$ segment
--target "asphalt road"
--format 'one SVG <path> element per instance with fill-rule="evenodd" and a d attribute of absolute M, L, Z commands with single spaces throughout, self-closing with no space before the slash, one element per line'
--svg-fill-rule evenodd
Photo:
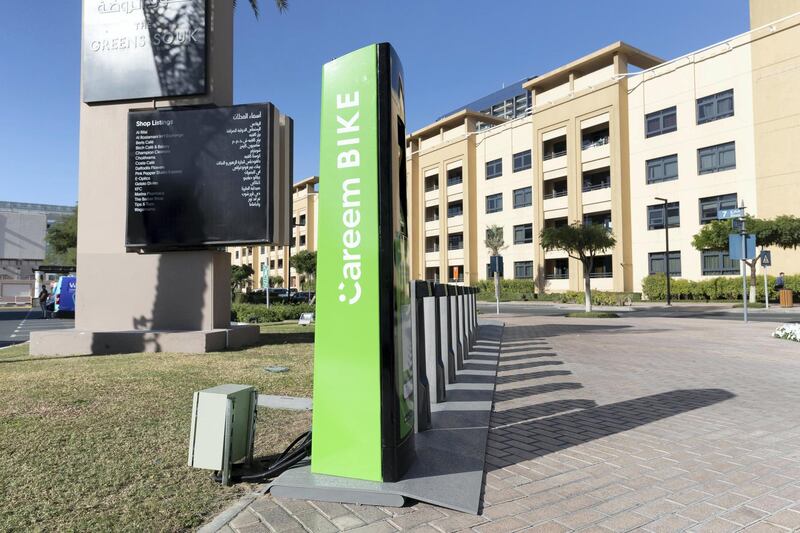
<path fill-rule="evenodd" d="M 668 308 L 664 306 L 631 307 L 619 312 L 632 317 L 693 318 L 742 321 L 743 311 L 739 308 L 733 309 L 721 306 L 691 305 L 675 305 Z M 505 314 L 540 316 L 562 316 L 571 311 L 580 311 L 582 307 L 554 304 L 540 304 L 506 303 L 500 302 L 500 313 Z M 751 309 L 749 313 L 749 320 L 756 322 L 770 322 L 775 323 L 800 322 L 800 308 L 796 308 L 790 311 L 778 310 Z M 478 307 L 484 315 L 495 314 L 495 303 L 479 302 Z M 595 310 L 606 310 L 601 307 Z"/>
<path fill-rule="evenodd" d="M 42 312 L 38 309 L 32 309 L 28 310 L 0 310 L 0 348 L 14 344 L 29 341 L 31 331 L 38 331 L 54 329 L 69 329 L 74 327 L 74 319 L 42 319 Z"/>

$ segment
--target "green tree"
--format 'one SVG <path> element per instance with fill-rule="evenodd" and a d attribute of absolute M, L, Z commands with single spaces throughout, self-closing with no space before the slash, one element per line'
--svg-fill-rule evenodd
<path fill-rule="evenodd" d="M 492 225 L 487 228 L 486 233 L 485 245 L 491 252 L 493 256 L 497 256 L 501 250 L 505 247 L 504 241 L 503 230 L 502 226 Z"/>
<path fill-rule="evenodd" d="M 290 267 L 295 269 L 295 270 L 303 280 L 303 284 L 306 284 L 306 279 L 315 277 L 317 265 L 317 253 L 307 250 L 303 250 L 290 257 Z M 314 284 L 311 280 L 307 283 Z"/>
<path fill-rule="evenodd" d="M 254 273 L 253 267 L 248 264 L 242 265 L 233 265 L 231 269 L 231 289 L 233 294 L 247 286 Z"/>
<path fill-rule="evenodd" d="M 762 248 L 773 246 L 786 249 L 800 247 L 800 218 L 789 215 L 782 215 L 772 219 L 761 219 L 750 216 L 745 217 L 745 227 L 747 234 L 756 234 L 756 245 Z M 729 246 L 728 235 L 734 233 L 733 224 L 733 219 L 714 220 L 704 226 L 693 238 L 692 244 L 698 250 L 704 250 L 727 251 Z M 757 280 L 756 269 L 758 262 L 758 257 L 750 260 L 744 260 L 745 265 L 750 268 L 750 285 L 749 298 L 751 302 L 755 302 Z"/>
<path fill-rule="evenodd" d="M 72 266 L 76 265 L 77 234 L 77 206 L 74 212 L 51 225 L 48 229 L 45 237 L 48 247 L 45 261 L 49 264 L 68 266 Z"/>
<path fill-rule="evenodd" d="M 284 278 L 279 275 L 275 275 L 277 276 L 269 276 L 268 281 L 269 283 L 269 287 L 275 287 L 282 286 L 284 282 Z"/>
<path fill-rule="evenodd" d="M 579 222 L 559 227 L 550 227 L 542 229 L 540 233 L 540 239 L 541 247 L 545 250 L 563 250 L 571 257 L 581 261 L 583 266 L 585 305 L 585 312 L 591 312 L 592 308 L 591 297 L 590 276 L 594 263 L 594 258 L 600 253 L 614 246 L 616 241 L 609 228 L 599 224 L 591 224 L 585 225 Z"/>
<path fill-rule="evenodd" d="M 275 0 L 275 4 L 279 12 L 285 12 L 288 8 L 288 0 Z M 260 13 L 258 2 L 258 0 L 249 0 L 249 3 L 257 19 Z M 233 0 L 233 5 L 236 9 L 237 0 Z"/>

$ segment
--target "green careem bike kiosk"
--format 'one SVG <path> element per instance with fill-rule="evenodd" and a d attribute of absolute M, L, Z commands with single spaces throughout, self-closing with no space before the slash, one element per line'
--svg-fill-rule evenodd
<path fill-rule="evenodd" d="M 369 45 L 324 65 L 322 93 L 316 336 L 315 340 L 311 471 L 315 473 L 376 481 L 397 481 L 407 470 L 414 456 L 412 354 L 407 255 L 405 139 L 403 70 L 397 54 L 388 43 Z"/>

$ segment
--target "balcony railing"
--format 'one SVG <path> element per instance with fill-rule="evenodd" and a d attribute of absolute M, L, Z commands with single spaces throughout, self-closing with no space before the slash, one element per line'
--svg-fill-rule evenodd
<path fill-rule="evenodd" d="M 564 156 L 567 154 L 567 153 L 566 149 L 562 151 L 558 151 L 546 153 L 543 154 L 542 159 L 544 160 L 548 160 Z"/>
<path fill-rule="evenodd" d="M 426 253 L 430 253 L 439 252 L 440 250 L 439 246 L 438 245 L 436 246 L 432 246 L 426 247 Z"/>
<path fill-rule="evenodd" d="M 597 139 L 591 140 L 584 140 L 582 143 L 582 150 L 586 150 L 590 148 L 602 146 L 609 144 L 610 136 L 606 136 Z"/>
<path fill-rule="evenodd" d="M 590 278 L 612 278 L 613 276 L 613 272 L 591 272 L 590 274 Z"/>
<path fill-rule="evenodd" d="M 458 178 L 448 178 L 447 183 L 448 187 L 461 184 L 463 183 L 463 180 L 461 176 L 456 177 Z"/>
<path fill-rule="evenodd" d="M 439 189 L 438 182 L 437 184 L 431 185 L 426 185 L 425 188 L 425 192 L 430 192 L 435 191 Z"/>
<path fill-rule="evenodd" d="M 448 282 L 451 283 L 460 283 L 464 281 L 464 279 L 463 275 L 462 275 L 457 278 L 449 278 Z"/>
<path fill-rule="evenodd" d="M 609 188 L 611 187 L 610 181 L 604 181 L 600 183 L 593 184 L 589 183 L 584 183 L 582 189 L 583 192 L 587 192 Z"/>
<path fill-rule="evenodd" d="M 567 190 L 563 190 L 563 191 L 556 190 L 548 193 L 544 193 L 543 195 L 543 199 L 553 199 L 565 196 L 567 196 L 568 192 Z"/>
<path fill-rule="evenodd" d="M 439 220 L 439 216 L 437 214 L 436 216 L 426 217 L 425 222 L 435 222 Z"/>
<path fill-rule="evenodd" d="M 547 273 L 544 277 L 548 280 L 554 280 L 569 279 L 569 274 L 568 272 L 566 273 Z"/>

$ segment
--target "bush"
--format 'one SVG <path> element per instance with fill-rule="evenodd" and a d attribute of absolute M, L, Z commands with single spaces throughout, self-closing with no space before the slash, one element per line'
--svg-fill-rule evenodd
<path fill-rule="evenodd" d="M 533 280 L 510 279 L 500 279 L 500 300 L 505 301 L 523 300 L 523 301 L 536 299 L 535 290 L 535 285 Z M 479 290 L 478 299 L 485 301 L 495 301 L 494 279 L 478 281 L 475 287 Z"/>
<path fill-rule="evenodd" d="M 605 306 L 622 306 L 631 305 L 631 302 L 640 300 L 642 296 L 638 293 L 610 292 L 604 291 L 596 291 L 591 291 L 592 305 Z M 585 304 L 585 296 L 583 291 L 568 291 L 561 295 L 560 303 Z"/>
<path fill-rule="evenodd" d="M 240 303 L 233 303 L 231 311 L 231 320 L 235 322 L 255 323 L 278 322 L 286 320 L 297 320 L 302 313 L 314 312 L 315 306 L 306 303 L 290 304 L 273 304 L 268 307 L 264 304 Z"/>
<path fill-rule="evenodd" d="M 698 301 L 721 300 L 737 300 L 742 298 L 742 281 L 741 276 L 722 276 L 698 281 L 675 278 L 671 278 L 671 292 L 673 300 L 691 300 Z M 661 273 L 645 277 L 642 282 L 642 293 L 649 300 L 657 301 L 666 299 L 666 275 Z M 800 292 L 800 275 L 785 276 L 785 288 Z M 778 301 L 778 293 L 774 288 L 775 276 L 768 276 L 768 288 L 770 301 Z M 763 275 L 758 275 L 756 286 L 756 300 L 764 301 L 764 294 Z M 748 284 L 751 282 L 748 274 Z"/>

